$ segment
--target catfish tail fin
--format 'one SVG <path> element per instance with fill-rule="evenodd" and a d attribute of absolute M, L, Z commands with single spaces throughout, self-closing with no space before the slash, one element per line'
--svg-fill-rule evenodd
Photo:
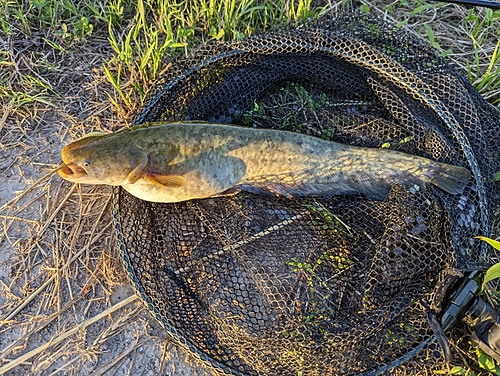
<path fill-rule="evenodd" d="M 462 193 L 470 178 L 470 172 L 466 169 L 462 167 L 437 162 L 433 162 L 429 167 L 425 173 L 424 173 L 427 179 L 425 179 L 450 194 L 457 194 Z"/>

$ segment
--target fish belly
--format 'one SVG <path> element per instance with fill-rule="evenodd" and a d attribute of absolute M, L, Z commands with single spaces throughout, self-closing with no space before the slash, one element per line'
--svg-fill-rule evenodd
<path fill-rule="evenodd" d="M 217 195 L 235 186 L 241 179 L 245 172 L 245 165 L 243 161 L 237 158 L 217 153 L 211 153 L 200 159 L 193 158 L 171 168 L 166 174 L 169 175 L 180 175 L 185 179 L 186 183 L 185 185 L 178 187 L 167 186 L 155 183 L 148 179 L 144 178 L 139 179 L 134 184 L 123 185 L 123 188 L 133 195 L 147 201 L 170 203 L 188 200 L 205 198 Z"/>

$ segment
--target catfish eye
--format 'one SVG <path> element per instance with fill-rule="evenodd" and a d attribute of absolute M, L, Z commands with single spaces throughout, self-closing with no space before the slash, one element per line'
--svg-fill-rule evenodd
<path fill-rule="evenodd" d="M 84 167 L 88 167 L 90 166 L 90 162 L 89 160 L 85 160 L 82 162 L 82 166 Z"/>

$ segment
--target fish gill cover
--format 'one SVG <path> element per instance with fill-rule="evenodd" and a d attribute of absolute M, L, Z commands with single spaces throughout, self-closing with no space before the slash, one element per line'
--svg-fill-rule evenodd
<path fill-rule="evenodd" d="M 386 372 L 409 375 L 431 370 L 444 362 L 423 306 L 428 304 L 439 313 L 442 297 L 438 288 L 458 270 L 483 260 L 486 250 L 474 236 L 498 230 L 499 187 L 492 175 L 500 170 L 499 115 L 466 81 L 432 49 L 403 30 L 370 16 L 347 15 L 232 42 L 206 44 L 189 58 L 175 62 L 157 86 L 135 124 L 168 120 L 201 120 L 294 131 L 353 145 L 389 148 L 464 167 L 471 171 L 471 180 L 461 195 L 450 195 L 431 186 L 424 190 L 395 185 L 384 202 L 357 196 L 286 198 L 240 193 L 234 196 L 166 204 L 141 201 L 118 187 L 114 192 L 115 224 L 123 259 L 131 280 L 149 310 L 178 343 L 222 373 L 257 375 L 378 374 Z"/>

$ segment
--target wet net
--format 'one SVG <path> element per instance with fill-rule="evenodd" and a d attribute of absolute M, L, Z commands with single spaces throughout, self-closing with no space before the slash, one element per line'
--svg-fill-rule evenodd
<path fill-rule="evenodd" d="M 188 58 L 173 63 L 135 123 L 189 119 L 288 130 L 348 144 L 377 148 L 385 147 L 469 168 L 472 178 L 462 195 L 449 195 L 429 185 L 426 190 L 396 185 L 384 201 L 374 201 L 360 195 L 323 197 L 290 198 L 240 193 L 235 196 L 162 204 L 141 201 L 118 187 L 113 193 L 116 230 L 125 266 L 136 290 L 152 314 L 178 343 L 222 373 L 258 375 L 379 374 L 415 374 L 442 364 L 443 360 L 423 304 L 427 303 L 439 313 L 443 299 L 442 284 L 459 270 L 485 259 L 487 249 L 474 236 L 491 234 L 498 225 L 495 216 L 500 190 L 492 175 L 500 170 L 499 115 L 463 78 L 428 46 L 402 30 L 370 16 L 348 15 L 226 43 L 210 42 Z"/>

